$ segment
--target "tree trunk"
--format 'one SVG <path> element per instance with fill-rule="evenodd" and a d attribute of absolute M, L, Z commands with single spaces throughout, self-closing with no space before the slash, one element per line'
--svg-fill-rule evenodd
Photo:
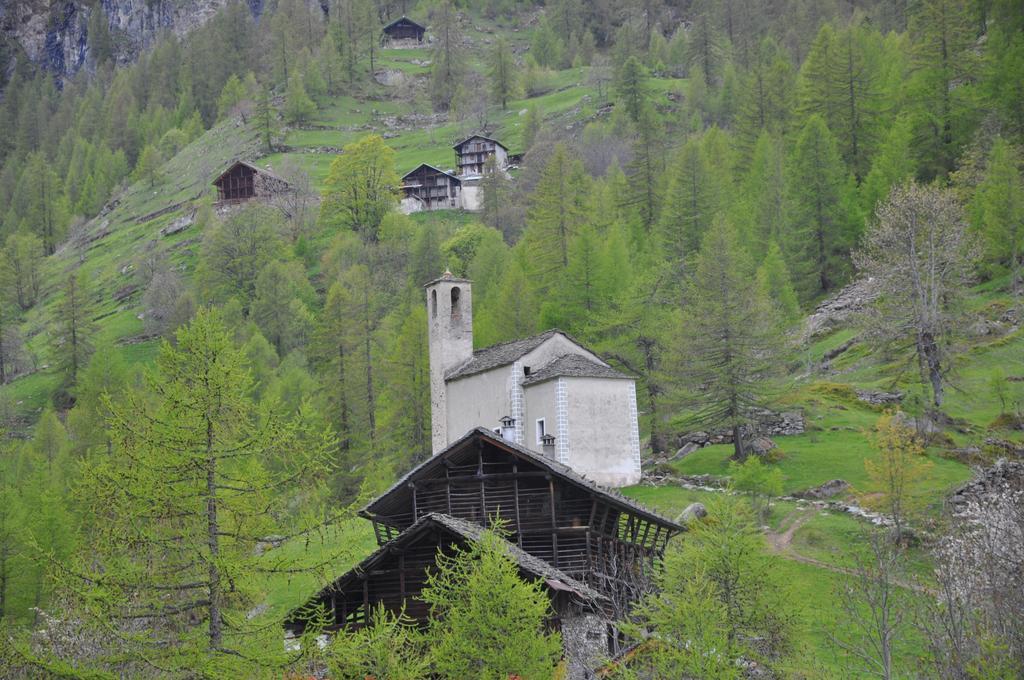
<path fill-rule="evenodd" d="M 222 625 L 220 604 L 222 595 L 218 562 L 219 556 L 219 530 L 216 491 L 216 459 L 213 453 L 213 422 L 207 417 L 206 426 L 206 455 L 207 459 L 206 482 L 209 561 L 208 569 L 209 615 L 209 625 L 208 632 L 210 649 L 220 649 L 222 637 Z"/>
<path fill-rule="evenodd" d="M 933 403 L 936 408 L 941 408 L 944 396 L 942 380 L 941 365 L 938 346 L 932 334 L 926 331 L 920 334 L 918 342 L 918 351 L 923 361 L 927 374 L 927 378 L 931 386 L 933 397 Z"/>

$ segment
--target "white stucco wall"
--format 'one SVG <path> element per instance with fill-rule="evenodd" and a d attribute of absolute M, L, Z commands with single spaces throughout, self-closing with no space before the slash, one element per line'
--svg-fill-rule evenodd
<path fill-rule="evenodd" d="M 447 411 L 448 424 L 447 431 L 448 443 L 458 440 L 471 429 L 478 427 L 485 427 L 492 430 L 500 426 L 500 417 L 511 415 L 509 383 L 513 367 L 509 364 L 488 371 L 464 377 L 447 383 L 448 404 Z"/>
<path fill-rule="evenodd" d="M 570 443 L 566 464 L 595 482 L 608 486 L 617 487 L 635 484 L 640 481 L 639 457 L 639 436 L 636 421 L 635 389 L 633 380 L 567 377 L 559 379 L 564 381 L 567 399 Z"/>
<path fill-rule="evenodd" d="M 523 365 L 530 367 L 534 373 L 554 359 L 567 354 L 577 354 L 588 358 L 603 365 L 608 365 L 594 354 L 584 349 L 560 334 L 555 334 L 533 350 L 522 357 L 520 361 Z"/>
<path fill-rule="evenodd" d="M 536 428 L 536 421 L 542 417 L 545 421 L 546 432 L 558 437 L 557 426 L 556 397 L 556 380 L 550 380 L 534 385 L 525 386 L 525 415 L 524 420 L 525 440 L 524 445 L 531 450 L 543 453 L 543 447 L 537 443 Z"/>
<path fill-rule="evenodd" d="M 461 206 L 464 210 L 471 211 L 479 211 L 482 206 L 482 197 L 481 188 L 478 181 L 463 181 L 461 192 Z"/>

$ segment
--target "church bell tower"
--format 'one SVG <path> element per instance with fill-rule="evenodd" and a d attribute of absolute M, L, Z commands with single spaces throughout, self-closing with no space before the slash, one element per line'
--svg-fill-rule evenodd
<path fill-rule="evenodd" d="M 447 394 L 445 376 L 452 368 L 470 359 L 473 353 L 471 281 L 455 277 L 447 269 L 441 277 L 425 285 L 427 307 L 431 394 L 432 450 L 434 454 L 443 450 L 449 443 L 447 428 Z"/>

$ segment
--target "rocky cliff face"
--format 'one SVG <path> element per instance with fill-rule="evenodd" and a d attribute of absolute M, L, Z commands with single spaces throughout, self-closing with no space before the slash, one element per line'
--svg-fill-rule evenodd
<path fill-rule="evenodd" d="M 32 61 L 61 76 L 72 75 L 89 63 L 90 43 L 88 32 L 89 17 L 98 3 L 81 0 L 1 0 L 0 5 L 0 30 L 4 37 L 16 43 Z M 99 4 L 106 16 L 117 59 L 121 62 L 131 61 L 144 49 L 150 46 L 162 32 L 169 31 L 182 36 L 206 22 L 231 0 L 100 0 Z M 264 0 L 245 0 L 256 18 L 262 13 Z"/>

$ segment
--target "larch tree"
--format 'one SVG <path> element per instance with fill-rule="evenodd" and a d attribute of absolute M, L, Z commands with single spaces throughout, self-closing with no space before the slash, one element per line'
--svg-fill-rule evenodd
<path fill-rule="evenodd" d="M 391 334 L 393 340 L 384 357 L 381 380 L 381 430 L 390 450 L 394 453 L 398 469 L 405 469 L 425 460 L 431 456 L 431 422 L 430 377 L 427 335 L 428 325 L 425 306 L 421 304 L 411 304 L 408 309 L 400 309 L 391 320 L 394 327 Z"/>
<path fill-rule="evenodd" d="M 61 181 L 50 162 L 40 151 L 28 157 L 20 185 L 19 195 L 25 203 L 24 219 L 30 230 L 41 238 L 45 255 L 53 254 L 64 235 L 67 228 L 69 218 L 67 204 Z"/>
<path fill-rule="evenodd" d="M 515 214 L 515 205 L 513 199 L 514 188 L 511 180 L 504 171 L 498 167 L 495 155 L 490 155 L 485 161 L 480 185 L 482 197 L 481 206 L 481 218 L 484 223 L 496 229 L 511 240 Z"/>
<path fill-rule="evenodd" d="M 216 223 L 206 230 L 200 250 L 200 260 L 197 271 L 200 287 L 208 300 L 224 301 L 236 296 L 244 305 L 253 300 L 257 277 L 266 265 L 280 254 L 282 239 L 283 221 L 278 211 L 263 205 L 250 205 L 228 217 L 225 221 Z"/>
<path fill-rule="evenodd" d="M 756 410 L 764 407 L 770 400 L 773 369 L 779 358 L 781 344 L 770 301 L 754 275 L 754 268 L 740 241 L 737 230 L 720 216 L 703 238 L 692 276 L 685 292 L 685 301 L 677 333 L 678 344 L 674 372 L 688 385 L 701 385 L 700 392 L 683 396 L 696 406 L 691 417 L 692 423 L 714 427 L 727 427 L 732 431 L 735 460 L 743 461 L 747 455 L 745 439 Z"/>
<path fill-rule="evenodd" d="M 799 320 L 801 312 L 798 297 L 793 287 L 787 266 L 781 248 L 773 240 L 769 245 L 764 259 L 756 272 L 759 285 L 768 295 L 777 310 L 781 326 L 786 327 Z"/>
<path fill-rule="evenodd" d="M 76 383 L 79 371 L 85 367 L 92 352 L 96 326 L 94 319 L 94 305 L 91 280 L 82 269 L 69 273 L 63 287 L 63 296 L 58 303 L 55 312 L 54 323 L 57 330 L 53 340 L 53 350 L 57 364 L 65 375 L 65 383 L 72 386 Z"/>
<path fill-rule="evenodd" d="M 144 392 L 120 403 L 108 402 L 114 445 L 112 454 L 82 469 L 77 491 L 85 512 L 102 520 L 89 527 L 89 552 L 60 572 L 62 586 L 84 595 L 78 616 L 85 631 L 103 631 L 101 664 L 109 671 L 134 674 L 147 668 L 169 673 L 259 677 L 279 672 L 285 659 L 273 615 L 252 614 L 270 573 L 296 573 L 305 568 L 300 559 L 268 547 L 268 542 L 306 534 L 321 525 L 321 519 L 295 511 L 295 498 L 316 488 L 323 472 L 328 440 L 297 447 L 298 424 L 280 417 L 273 404 L 257 407 L 250 398 L 251 378 L 243 352 L 235 346 L 219 312 L 205 309 L 177 333 L 177 347 L 164 341 Z"/>
<path fill-rule="evenodd" d="M 944 401 L 945 385 L 956 335 L 963 317 L 960 303 L 971 277 L 977 253 L 966 227 L 962 209 L 951 191 L 910 183 L 894 188 L 887 201 L 878 208 L 875 220 L 866 234 L 862 248 L 853 255 L 860 274 L 876 279 L 880 295 L 871 310 L 871 335 L 882 341 L 907 342 L 913 349 L 923 383 L 931 391 L 931 403 L 939 409 Z"/>
<path fill-rule="evenodd" d="M 863 494 L 862 504 L 886 514 L 893 522 L 893 538 L 898 544 L 901 540 L 910 520 L 923 510 L 928 499 L 923 492 L 922 482 L 926 480 L 932 464 L 925 455 L 925 448 L 915 429 L 900 422 L 894 414 L 886 413 L 878 419 L 869 438 L 878 455 L 864 460 L 864 465 L 874 492 L 873 494 Z"/>
<path fill-rule="evenodd" d="M 647 83 L 648 75 L 647 70 L 639 59 L 634 56 L 628 58 L 617 70 L 615 80 L 615 93 L 619 100 L 623 103 L 624 109 L 631 120 L 636 124 L 638 123 L 648 100 Z"/>
<path fill-rule="evenodd" d="M 681 282 L 686 263 L 693 261 L 703 238 L 721 207 L 721 190 L 716 177 L 711 172 L 699 138 L 690 138 L 682 147 L 671 164 L 668 188 L 658 227 L 660 246 L 671 266 L 677 273 L 677 280 Z"/>
<path fill-rule="evenodd" d="M 432 668 L 439 678 L 457 680 L 469 673 L 474 677 L 498 680 L 510 677 L 539 678 L 552 676 L 562 653 L 560 635 L 556 632 L 548 632 L 545 623 L 551 613 L 551 605 L 541 583 L 523 580 L 507 552 L 506 542 L 493 529 L 483 532 L 478 540 L 451 555 L 438 554 L 436 569 L 429 574 L 421 597 L 430 607 L 431 615 L 426 634 Z"/>
<path fill-rule="evenodd" d="M 883 121 L 881 80 L 882 36 L 863 21 L 855 20 L 836 36 L 836 58 L 830 65 L 829 88 L 836 93 L 830 126 L 838 141 L 843 157 L 859 184 L 869 172 L 870 161 L 878 141 L 879 123 Z"/>
<path fill-rule="evenodd" d="M 279 131 L 277 119 L 277 112 L 272 103 L 270 92 L 266 86 L 262 85 L 257 92 L 255 106 L 255 122 L 264 150 L 270 152 L 273 148 L 273 142 Z"/>
<path fill-rule="evenodd" d="M 543 171 L 539 182 L 531 198 L 527 216 L 527 227 L 523 237 L 523 245 L 528 255 L 528 266 L 534 280 L 533 285 L 538 292 L 545 292 L 553 286 L 569 263 L 569 244 L 576 231 L 586 220 L 585 200 L 588 190 L 587 179 L 580 161 L 571 157 L 565 144 L 558 144 Z"/>
<path fill-rule="evenodd" d="M 635 133 L 633 141 L 633 158 L 627 165 L 626 170 L 630 179 L 625 202 L 635 209 L 645 230 L 650 230 L 655 223 L 661 210 L 665 170 L 665 160 L 664 128 L 653 105 L 648 101 L 642 107 L 635 125 Z"/>
<path fill-rule="evenodd" d="M 285 120 L 293 124 L 306 122 L 316 113 L 316 105 L 309 96 L 306 90 L 302 79 L 299 74 L 295 74 L 289 81 L 284 109 Z"/>
<path fill-rule="evenodd" d="M 394 152 L 379 135 L 368 135 L 360 140 L 346 146 L 343 153 L 332 162 L 325 182 L 319 218 L 321 227 L 334 229 L 347 228 L 357 233 L 365 242 L 374 243 L 378 240 L 378 229 L 385 215 L 394 208 L 398 201 L 400 181 L 394 163 Z"/>
<path fill-rule="evenodd" d="M 780 243 L 788 220 L 786 181 L 786 159 L 781 140 L 763 131 L 755 143 L 746 174 L 740 182 L 741 194 L 745 199 L 742 209 L 750 251 L 756 257 L 762 257 L 772 242 Z"/>
<path fill-rule="evenodd" d="M 974 211 L 978 218 L 976 227 L 984 235 L 987 254 L 990 260 L 1008 267 L 1011 277 L 1011 288 L 1017 304 L 1021 302 L 1022 270 L 1024 263 L 1024 184 L 1019 167 L 1020 160 L 1013 147 L 1001 137 L 993 144 L 985 178 L 977 190 L 974 201 Z"/>
<path fill-rule="evenodd" d="M 864 215 L 871 216 L 880 202 L 887 198 L 892 187 L 909 179 L 914 175 L 915 168 L 913 157 L 913 130 L 909 116 L 899 116 L 889 129 L 877 154 L 873 157 L 870 170 L 859 188 L 861 208 Z"/>
<path fill-rule="evenodd" d="M 308 339 L 307 332 L 312 326 L 313 319 L 307 305 L 315 302 L 316 296 L 300 263 L 296 261 L 283 262 L 278 260 L 273 260 L 265 266 L 256 279 L 251 307 L 251 317 L 257 324 L 266 338 L 274 347 L 278 355 L 283 358 L 291 350 L 302 347 Z"/>
<path fill-rule="evenodd" d="M 507 108 L 508 101 L 518 93 L 518 82 L 514 60 L 510 47 L 504 38 L 498 38 L 489 54 L 487 75 L 489 80 L 492 98 L 501 105 L 503 110 Z"/>
<path fill-rule="evenodd" d="M 848 253 L 856 241 L 856 220 L 851 217 L 852 200 L 850 179 L 835 142 L 822 117 L 812 114 L 797 138 L 788 167 L 787 189 L 789 222 L 784 240 L 798 291 L 805 301 L 842 283 L 847 276 L 846 265 Z"/>
<path fill-rule="evenodd" d="M 431 13 L 432 32 L 437 39 L 432 51 L 431 99 L 436 110 L 447 111 L 456 97 L 458 88 L 463 79 L 465 69 L 461 31 L 458 23 L 457 12 L 450 0 L 442 0 L 433 9 Z"/>
<path fill-rule="evenodd" d="M 158 149 L 152 145 L 146 145 L 140 154 L 135 169 L 135 179 L 146 183 L 149 188 L 154 188 L 162 178 L 161 168 L 164 161 Z"/>

